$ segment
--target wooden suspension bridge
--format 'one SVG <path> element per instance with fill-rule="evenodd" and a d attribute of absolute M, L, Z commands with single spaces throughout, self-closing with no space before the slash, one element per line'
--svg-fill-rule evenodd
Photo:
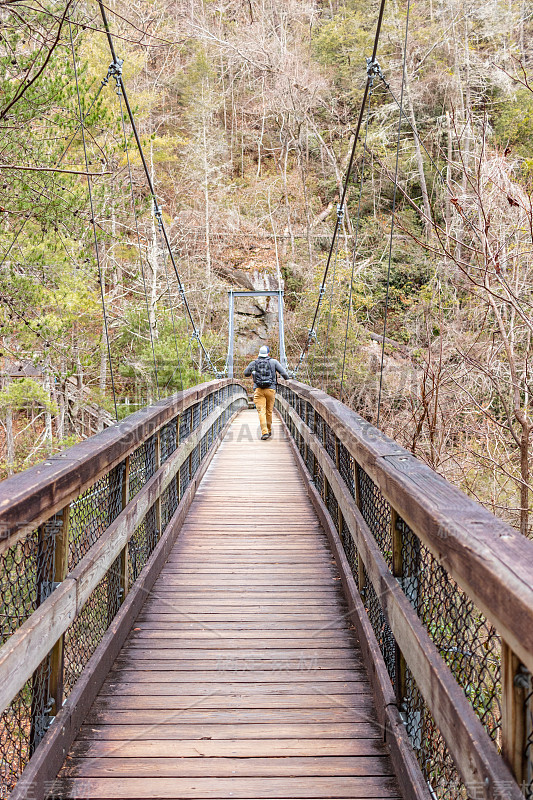
<path fill-rule="evenodd" d="M 533 545 L 343 405 L 322 392 L 292 380 L 279 385 L 273 439 L 259 442 L 256 412 L 249 410 L 246 389 L 237 380 L 221 379 L 190 389 L 144 410 L 0 485 L 0 605 L 2 624 L 0 662 L 2 798 L 41 800 L 45 798 L 218 798 L 420 798 L 514 800 L 532 797 Z"/>

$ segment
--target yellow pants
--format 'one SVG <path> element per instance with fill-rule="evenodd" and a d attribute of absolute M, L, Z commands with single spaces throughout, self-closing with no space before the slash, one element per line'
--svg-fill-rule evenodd
<path fill-rule="evenodd" d="M 261 431 L 262 434 L 271 432 L 272 424 L 272 412 L 274 407 L 275 397 L 275 389 L 269 388 L 256 388 L 254 392 L 254 400 L 259 416 Z"/>

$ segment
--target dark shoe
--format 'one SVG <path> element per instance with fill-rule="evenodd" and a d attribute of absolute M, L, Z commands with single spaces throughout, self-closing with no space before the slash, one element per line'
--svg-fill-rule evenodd
<path fill-rule="evenodd" d="M 265 433 L 261 435 L 261 440 L 265 440 L 269 438 L 270 434 L 266 433 Z"/>
<path fill-rule="evenodd" d="M 269 439 L 272 435 L 272 433 L 270 430 L 268 433 L 268 437 Z"/>

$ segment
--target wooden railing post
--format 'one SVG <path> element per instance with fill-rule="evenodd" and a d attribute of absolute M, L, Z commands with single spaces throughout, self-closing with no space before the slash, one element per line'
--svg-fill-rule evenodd
<path fill-rule="evenodd" d="M 354 494 L 355 503 L 359 509 L 361 506 L 360 488 L 359 479 L 359 466 L 354 457 L 353 466 Z M 358 557 L 358 576 L 357 576 L 359 592 L 361 593 L 365 586 L 364 564 L 359 552 Z"/>
<path fill-rule="evenodd" d="M 59 584 L 65 579 L 68 573 L 70 504 L 64 508 L 60 514 L 55 514 L 54 521 L 61 522 L 56 528 L 54 535 L 54 584 Z M 64 635 L 62 635 L 55 645 L 51 652 L 50 661 L 49 694 L 52 701 L 51 714 L 55 716 L 62 706 L 64 689 Z"/>
<path fill-rule="evenodd" d="M 401 530 L 397 524 L 398 515 L 394 508 L 391 508 L 390 532 L 392 545 L 392 571 L 394 576 L 400 580 L 403 576 L 403 538 Z M 395 690 L 397 702 L 401 706 L 406 695 L 406 664 L 405 659 L 399 647 L 395 643 Z"/>
<path fill-rule="evenodd" d="M 40 606 L 53 592 L 57 585 L 65 579 L 68 571 L 68 550 L 69 536 L 68 531 L 69 505 L 38 527 L 35 582 L 36 606 Z M 62 635 L 50 651 L 50 655 L 42 663 L 33 675 L 32 684 L 30 747 L 32 754 L 42 738 L 51 720 L 61 707 L 63 699 L 64 649 L 64 639 Z"/>
<path fill-rule="evenodd" d="M 335 434 L 335 462 L 337 470 L 341 474 L 340 453 L 340 442 L 337 436 Z M 343 517 L 339 502 L 337 504 L 338 530 L 342 542 L 343 526 Z"/>
<path fill-rule="evenodd" d="M 128 544 L 122 550 L 120 556 L 120 575 L 119 579 L 120 583 L 120 603 L 123 603 L 127 595 L 129 588 L 129 567 Z M 124 468 L 122 478 L 122 490 L 121 509 L 123 510 L 128 505 L 129 499 L 130 458 L 128 455 L 124 462 Z"/>
<path fill-rule="evenodd" d="M 162 533 L 162 511 L 161 496 L 160 494 L 154 504 L 155 511 L 156 540 L 159 541 Z M 157 472 L 161 466 L 161 432 L 160 430 L 156 433 L 155 444 L 155 467 L 154 472 Z"/>
<path fill-rule="evenodd" d="M 502 705 L 502 752 L 519 785 L 528 779 L 527 773 L 526 750 L 529 731 L 528 726 L 528 710 L 526 706 L 526 700 L 531 690 L 531 676 L 507 643 L 502 638 L 501 667 Z"/>
<path fill-rule="evenodd" d="M 179 413 L 176 418 L 176 450 L 179 446 L 180 442 L 180 419 L 181 415 Z M 180 471 L 178 468 L 175 478 L 177 497 L 177 502 L 179 505 L 180 499 Z"/>

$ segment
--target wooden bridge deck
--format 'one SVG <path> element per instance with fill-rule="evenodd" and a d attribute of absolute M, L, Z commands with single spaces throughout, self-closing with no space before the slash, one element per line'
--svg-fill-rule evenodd
<path fill-rule="evenodd" d="M 272 440 L 258 441 L 256 411 L 241 412 L 203 479 L 177 543 L 69 754 L 51 795 L 58 798 L 234 798 L 396 798 L 400 795 L 382 739 L 360 651 L 346 617 L 346 604 L 339 588 L 339 578 L 325 536 L 306 493 L 288 443 L 283 439 L 281 424 L 276 419 Z"/>

